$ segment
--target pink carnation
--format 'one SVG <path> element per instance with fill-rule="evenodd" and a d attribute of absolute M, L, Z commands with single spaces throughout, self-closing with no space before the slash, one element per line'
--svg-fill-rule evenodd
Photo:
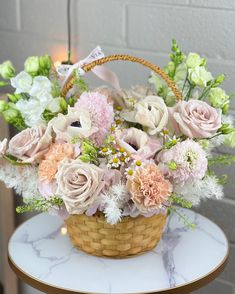
<path fill-rule="evenodd" d="M 98 146 L 102 145 L 103 142 L 114 119 L 114 115 L 113 108 L 107 101 L 107 97 L 97 92 L 84 92 L 80 97 L 78 101 L 75 105 L 75 109 L 79 109 L 79 110 L 83 109 L 89 112 L 90 116 L 92 120 L 92 127 L 94 127 L 98 129 L 98 131 L 96 132 L 90 137 L 92 141 L 98 145 Z"/>
<path fill-rule="evenodd" d="M 170 149 L 162 152 L 158 155 L 157 161 L 159 162 L 159 166 L 165 174 L 173 183 L 178 184 L 184 185 L 185 181 L 195 181 L 203 178 L 207 170 L 207 166 L 208 162 L 206 157 L 206 153 L 198 143 L 190 139 L 178 143 Z"/>

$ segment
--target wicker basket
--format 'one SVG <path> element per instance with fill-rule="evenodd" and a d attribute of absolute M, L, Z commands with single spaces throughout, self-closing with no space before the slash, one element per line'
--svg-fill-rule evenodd
<path fill-rule="evenodd" d="M 81 215 L 71 215 L 66 221 L 68 233 L 74 245 L 81 250 L 96 256 L 103 256 L 117 258 L 127 257 L 148 251 L 154 248 L 161 239 L 162 233 L 166 220 L 166 215 L 159 214 L 151 217 L 145 217 L 141 216 L 134 218 L 128 217 L 124 217 L 121 222 L 115 225 L 111 225 L 106 222 L 104 215 L 101 213 L 94 216 L 89 217 L 83 214 Z"/>
<path fill-rule="evenodd" d="M 66 221 L 68 233 L 73 244 L 80 249 L 93 255 L 120 258 L 126 257 L 142 253 L 153 249 L 157 244 L 161 238 L 163 230 L 166 220 L 166 216 L 161 214 L 147 218 L 142 216 L 136 218 L 124 217 L 121 222 L 115 225 L 111 225 L 107 223 L 103 214 L 101 213 L 90 217 L 84 215 L 71 215 Z M 182 96 L 174 83 L 166 73 L 159 67 L 143 59 L 127 55 L 112 55 L 94 61 L 81 67 L 86 72 L 88 72 L 96 66 L 112 61 L 121 60 L 135 62 L 146 66 L 161 77 L 171 89 L 175 95 L 176 99 L 181 100 Z M 62 95 L 66 95 L 73 85 L 74 76 L 70 75 L 62 90 Z"/>

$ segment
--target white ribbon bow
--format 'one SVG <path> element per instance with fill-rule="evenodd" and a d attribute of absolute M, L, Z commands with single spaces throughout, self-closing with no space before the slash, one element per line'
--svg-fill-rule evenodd
<path fill-rule="evenodd" d="M 70 65 L 62 64 L 58 66 L 57 71 L 60 76 L 63 77 L 63 87 L 67 80 L 74 70 L 77 70 L 78 74 L 81 76 L 85 74 L 85 71 L 81 68 L 86 64 L 88 64 L 94 61 L 102 58 L 105 57 L 105 56 L 100 47 L 101 46 L 97 46 L 86 58 L 72 65 Z M 114 88 L 119 89 L 120 89 L 119 81 L 118 78 L 115 73 L 108 69 L 102 65 L 100 65 L 93 68 L 92 71 L 94 73 L 101 79 L 105 81 L 110 83 Z"/>

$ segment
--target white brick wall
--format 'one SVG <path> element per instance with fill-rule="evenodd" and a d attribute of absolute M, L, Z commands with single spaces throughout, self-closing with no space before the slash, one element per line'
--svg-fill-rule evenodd
<path fill-rule="evenodd" d="M 224 86 L 228 93 L 235 92 L 235 0 L 229 0 L 96 0 L 73 0 L 72 7 L 74 56 L 85 57 L 98 43 L 103 48 L 106 54 L 117 53 L 125 53 L 143 57 L 162 66 L 167 62 L 172 37 L 176 38 L 185 52 L 196 51 L 207 57 L 209 67 L 214 74 L 224 72 L 227 76 Z M 66 0 L 2 0 L 0 8 L 0 62 L 6 59 L 12 59 L 19 70 L 22 66 L 24 59 L 29 55 L 37 55 L 47 53 L 51 54 L 55 60 L 66 59 L 66 25 L 65 14 Z M 199 210 L 221 225 L 229 236 L 232 251 L 231 260 L 227 269 L 217 281 L 197 292 L 199 294 L 207 293 L 220 294 L 235 294 L 235 233 L 234 229 L 235 207 L 235 186 L 234 182 L 235 166 L 230 168 L 218 169 L 221 173 L 226 172 L 230 173 L 232 179 L 226 189 L 226 199 L 221 203 L 214 201 L 208 202 Z M 125 86 L 146 81 L 148 75 L 148 71 L 131 64 L 124 64 L 120 62 L 110 65 L 120 77 L 121 84 Z M 89 81 L 93 84 L 101 83 L 92 77 Z M 22 293 L 32 293 L 29 288 L 25 288 Z M 235 98 L 232 105 L 235 112 Z"/>

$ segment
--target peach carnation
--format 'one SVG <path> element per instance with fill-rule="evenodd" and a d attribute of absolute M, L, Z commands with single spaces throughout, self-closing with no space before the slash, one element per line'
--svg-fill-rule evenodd
<path fill-rule="evenodd" d="M 51 145 L 48 152 L 45 155 L 45 159 L 48 160 L 62 161 L 65 158 L 69 158 L 69 159 L 73 158 L 74 150 L 73 151 L 73 146 L 67 143 L 61 143 L 63 144 L 57 143 L 55 143 Z"/>
<path fill-rule="evenodd" d="M 49 149 L 45 156 L 44 155 L 45 160 L 42 161 L 39 166 L 39 177 L 40 181 L 42 181 L 51 182 L 54 178 L 57 172 L 59 164 L 62 160 L 66 158 L 68 159 L 72 159 L 74 154 L 73 146 L 67 143 L 55 143 L 51 144 Z"/>
<path fill-rule="evenodd" d="M 54 160 L 44 160 L 40 163 L 38 172 L 40 181 L 42 181 L 51 182 L 54 178 L 57 172 L 58 168 L 58 162 Z"/>
<path fill-rule="evenodd" d="M 170 182 L 164 178 L 158 168 L 155 164 L 150 164 L 136 170 L 131 178 L 127 182 L 127 188 L 131 195 L 131 198 L 141 213 L 145 213 L 153 211 L 158 209 L 162 207 L 165 201 L 166 202 L 172 191 L 172 186 Z"/>

